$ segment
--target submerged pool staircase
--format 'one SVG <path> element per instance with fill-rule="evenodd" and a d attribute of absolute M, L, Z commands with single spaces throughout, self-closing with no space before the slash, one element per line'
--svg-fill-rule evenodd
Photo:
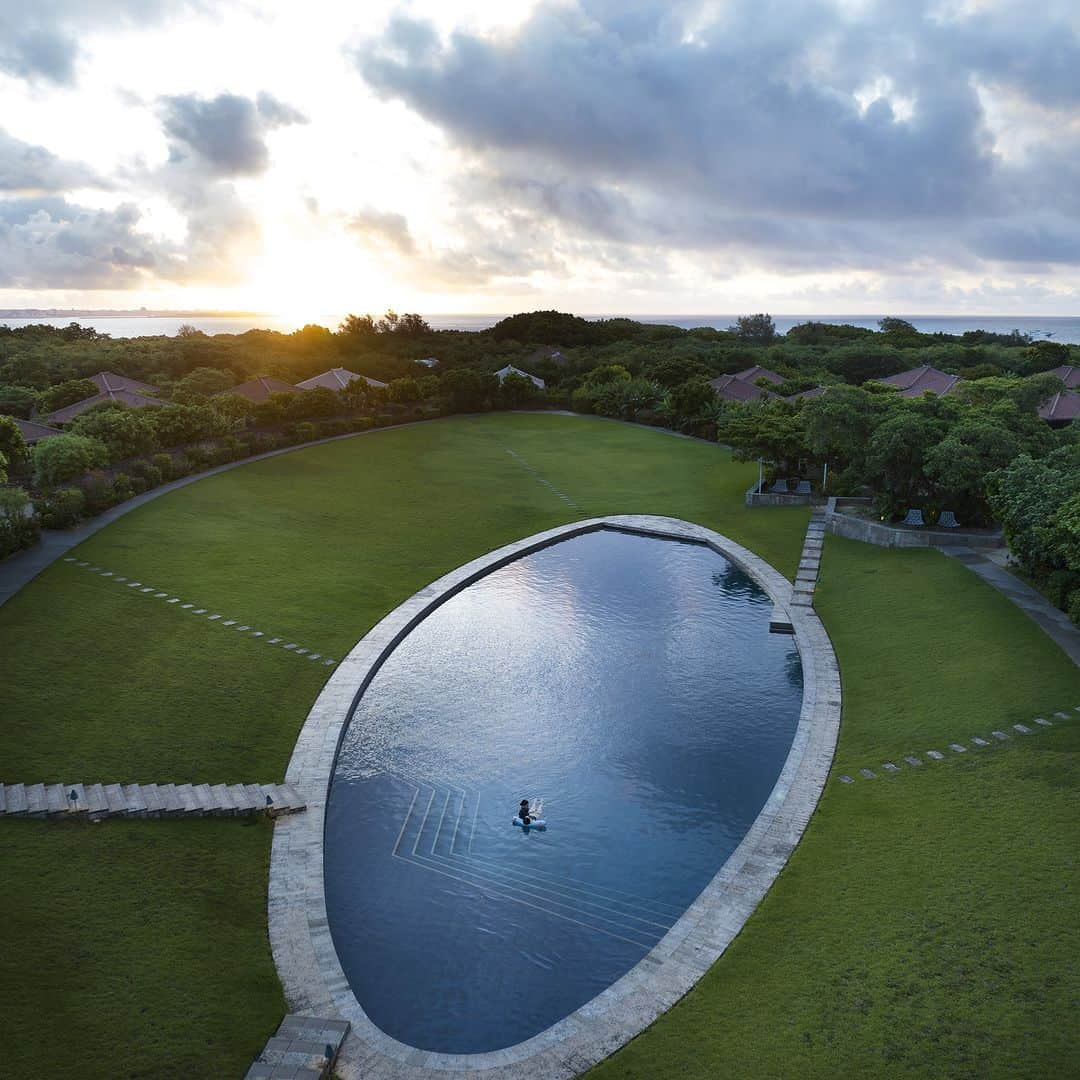
<path fill-rule="evenodd" d="M 650 898 L 536 868 L 522 861 L 500 859 L 476 850 L 477 830 L 491 828 L 480 816 L 481 791 L 394 773 L 397 779 L 413 788 L 413 795 L 392 851 L 392 857 L 473 888 L 487 897 L 535 910 L 599 934 L 626 941 L 647 951 L 655 946 L 682 914 L 675 906 Z"/>

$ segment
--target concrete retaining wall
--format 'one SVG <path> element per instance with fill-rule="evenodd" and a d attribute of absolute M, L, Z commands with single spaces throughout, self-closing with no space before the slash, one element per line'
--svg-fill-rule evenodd
<path fill-rule="evenodd" d="M 826 499 L 822 496 L 814 493 L 802 495 L 773 493 L 769 491 L 758 492 L 756 484 L 746 491 L 745 504 L 750 507 L 761 507 L 825 505 Z"/>
<path fill-rule="evenodd" d="M 996 548 L 1004 545 L 1001 530 L 978 530 L 921 528 L 890 524 L 844 514 L 837 511 L 835 498 L 830 498 L 826 512 L 826 526 L 827 532 L 883 547 L 935 547 L 956 546 L 986 548 Z"/>

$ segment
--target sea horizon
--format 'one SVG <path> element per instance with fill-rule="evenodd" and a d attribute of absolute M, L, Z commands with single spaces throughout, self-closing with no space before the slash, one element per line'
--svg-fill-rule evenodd
<path fill-rule="evenodd" d="M 291 333 L 307 323 L 266 313 L 148 312 L 97 311 L 77 309 L 47 315 L 16 315 L 7 313 L 19 310 L 39 311 L 44 309 L 10 309 L 0 313 L 0 326 L 18 327 L 40 324 L 62 327 L 75 322 L 115 337 L 173 336 L 186 324 L 209 334 L 238 334 L 257 329 Z M 921 332 L 959 334 L 975 329 L 1008 334 L 1014 329 L 1035 339 L 1051 340 L 1066 344 L 1080 344 L 1080 316 L 939 314 L 927 315 L 896 313 L 855 314 L 840 313 L 788 314 L 771 314 L 779 333 L 783 334 L 796 325 L 810 321 L 851 325 L 876 330 L 881 319 L 889 317 L 906 319 Z M 580 314 L 587 320 L 626 318 L 652 325 L 673 325 L 683 329 L 706 328 L 724 329 L 746 312 L 694 314 L 601 312 Z M 512 313 L 429 313 L 423 315 L 434 330 L 455 330 L 476 332 L 489 328 Z"/>

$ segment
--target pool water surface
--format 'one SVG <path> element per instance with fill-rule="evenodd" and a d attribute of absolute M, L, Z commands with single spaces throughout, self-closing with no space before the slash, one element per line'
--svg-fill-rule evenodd
<path fill-rule="evenodd" d="M 497 569 L 439 606 L 393 650 L 363 695 L 343 737 L 327 808 L 324 855 L 326 905 L 334 944 L 351 988 L 366 1013 L 386 1034 L 421 1049 L 467 1054 L 498 1049 L 536 1035 L 590 1000 L 644 958 L 709 882 L 753 823 L 780 773 L 799 720 L 802 670 L 792 637 L 768 634 L 771 600 L 752 579 L 709 547 L 604 530 L 565 540 Z M 542 799 L 546 830 L 515 828 L 510 822 L 521 798 Z"/>

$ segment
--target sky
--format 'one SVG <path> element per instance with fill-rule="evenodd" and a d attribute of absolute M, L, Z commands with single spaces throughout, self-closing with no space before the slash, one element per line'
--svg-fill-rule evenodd
<path fill-rule="evenodd" d="M 1080 309 L 1080 5 L 1071 0 L 880 0 L 442 0 L 343 2 L 332 0 L 0 0 L 0 307 L 201 308 L 262 311 L 295 321 L 333 323 L 349 311 L 504 312 L 552 307 L 584 313 L 738 312 L 1076 315 Z"/>

